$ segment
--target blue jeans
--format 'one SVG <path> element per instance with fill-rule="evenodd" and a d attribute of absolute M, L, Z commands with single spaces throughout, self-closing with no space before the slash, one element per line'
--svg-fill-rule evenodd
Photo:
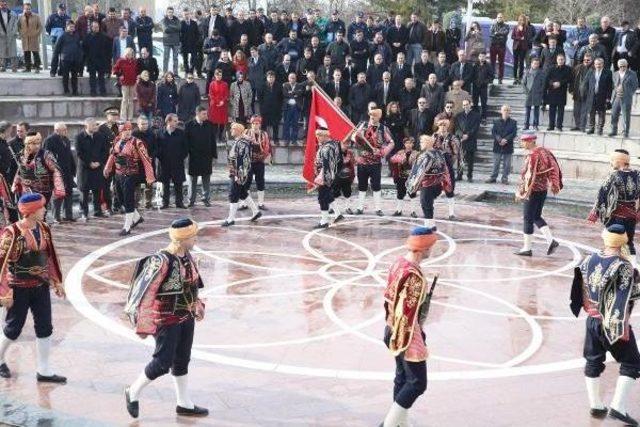
<path fill-rule="evenodd" d="M 530 119 L 532 108 L 533 110 L 533 126 L 538 126 L 539 124 L 539 119 L 540 107 L 538 106 L 530 106 L 529 105 L 525 106 L 525 108 L 526 112 L 525 113 L 525 121 L 524 125 L 525 129 L 528 129 L 530 125 Z"/>
<path fill-rule="evenodd" d="M 298 137 L 299 119 L 300 110 L 297 105 L 293 105 L 285 104 L 283 111 L 283 136 L 282 138 L 284 141 L 291 142 L 297 141 Z"/>
<path fill-rule="evenodd" d="M 491 180 L 496 180 L 498 176 L 500 168 L 501 159 L 503 164 L 502 173 L 502 182 L 505 183 L 508 181 L 508 177 L 510 172 L 512 159 L 512 154 L 498 153 L 493 152 L 493 170 L 491 176 Z"/>
<path fill-rule="evenodd" d="M 415 43 L 413 44 L 408 44 L 406 48 L 407 50 L 407 63 L 411 66 L 412 66 L 414 61 L 420 61 L 421 55 L 423 48 L 421 44 L 419 43 Z"/>

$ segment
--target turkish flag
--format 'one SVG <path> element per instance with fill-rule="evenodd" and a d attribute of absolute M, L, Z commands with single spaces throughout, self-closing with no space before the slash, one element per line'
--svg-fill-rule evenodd
<path fill-rule="evenodd" d="M 315 160 L 317 149 L 317 143 L 315 132 L 318 127 L 326 127 L 329 131 L 332 139 L 342 141 L 355 127 L 348 117 L 337 107 L 326 93 L 319 86 L 315 85 L 312 88 L 312 96 L 308 123 L 309 123 L 306 142 L 305 156 L 302 175 L 307 182 L 309 187 L 312 187 L 315 177 Z"/>

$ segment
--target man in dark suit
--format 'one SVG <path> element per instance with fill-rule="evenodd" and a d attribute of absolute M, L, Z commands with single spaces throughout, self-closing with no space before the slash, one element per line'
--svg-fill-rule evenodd
<path fill-rule="evenodd" d="M 276 84 L 276 76 L 274 71 L 268 71 L 266 77 L 266 83 L 258 92 L 257 96 L 262 118 L 262 129 L 266 131 L 270 128 L 272 129 L 271 137 L 275 145 L 279 142 L 278 137 L 279 125 L 281 117 L 283 97 L 282 96 L 282 85 Z"/>
<path fill-rule="evenodd" d="M 389 72 L 391 73 L 391 80 L 396 89 L 399 90 L 403 87 L 405 79 L 413 77 L 413 73 L 411 69 L 411 65 L 406 62 L 404 53 L 401 52 L 397 54 L 397 61 L 391 64 L 389 68 Z"/>
<path fill-rule="evenodd" d="M 370 87 L 366 81 L 366 76 L 364 72 L 360 72 L 358 75 L 358 79 L 356 83 L 350 87 L 348 104 L 350 107 L 352 123 L 358 123 L 367 119 L 368 112 L 367 109 L 368 104 L 372 97 L 372 92 Z"/>
<path fill-rule="evenodd" d="M 598 116 L 598 122 L 597 129 L 598 135 L 602 135 L 605 122 L 605 118 L 607 106 L 610 102 L 613 84 L 611 71 L 605 68 L 605 60 L 602 58 L 596 58 L 594 61 L 594 67 L 590 72 L 586 81 L 587 87 L 585 91 L 587 95 L 586 104 L 590 106 L 589 111 L 589 119 L 586 134 L 593 134 L 596 128 L 595 121 L 596 113 Z"/>
<path fill-rule="evenodd" d="M 160 180 L 163 184 L 162 209 L 168 208 L 170 201 L 170 186 L 172 182 L 174 186 L 175 204 L 176 208 L 185 209 L 182 190 L 185 179 L 185 174 L 184 161 L 188 154 L 188 146 L 184 130 L 177 128 L 178 118 L 176 114 L 168 114 L 165 120 L 165 127 L 160 131 L 158 139 L 158 157 L 160 164 Z"/>
<path fill-rule="evenodd" d="M 342 80 L 342 71 L 336 68 L 333 72 L 333 78 L 331 82 L 325 85 L 324 89 L 331 99 L 338 97 L 342 99 L 344 106 L 348 106 L 349 98 L 349 85 L 346 81 Z"/>
<path fill-rule="evenodd" d="M 408 41 L 408 35 L 409 35 L 407 27 L 402 23 L 402 15 L 396 15 L 394 25 L 388 29 L 387 36 L 387 41 L 391 47 L 393 57 L 396 57 L 399 52 L 405 52 L 405 47 Z"/>
<path fill-rule="evenodd" d="M 346 81 L 350 87 L 357 82 L 357 76 L 360 71 L 364 71 L 364 69 L 360 69 L 354 65 L 351 57 L 348 54 L 345 60 L 345 66 L 342 70 L 342 80 Z"/>
<path fill-rule="evenodd" d="M 382 82 L 378 83 L 375 87 L 374 93 L 376 105 L 384 111 L 384 110 L 389 102 L 398 100 L 397 90 L 391 82 L 391 74 L 387 71 L 383 73 Z"/>
<path fill-rule="evenodd" d="M 287 54 L 285 54 L 281 63 L 276 66 L 275 72 L 276 76 L 276 80 L 280 85 L 284 84 L 287 80 L 290 73 L 295 72 L 295 66 L 292 64 L 290 56 Z"/>
<path fill-rule="evenodd" d="M 556 129 L 561 132 L 563 128 L 564 112 L 567 100 L 567 92 L 573 77 L 571 68 L 565 65 L 565 55 L 561 53 L 556 56 L 557 65 L 549 70 L 546 79 L 546 95 L 545 99 L 549 106 L 549 124 L 548 131 L 552 131 Z"/>
<path fill-rule="evenodd" d="M 367 81 L 372 87 L 376 87 L 376 85 L 382 81 L 383 72 L 387 71 L 387 67 L 384 63 L 383 58 L 381 54 L 376 54 L 373 59 L 373 63 L 369 64 L 366 74 Z"/>
<path fill-rule="evenodd" d="M 455 117 L 455 132 L 460 141 L 463 154 L 463 158 L 468 182 L 473 182 L 473 173 L 475 158 L 475 153 L 477 150 L 477 137 L 481 122 L 481 117 L 480 113 L 472 109 L 470 100 L 463 100 L 463 111 Z M 463 172 L 461 167 L 458 171 L 457 180 L 461 180 Z"/>
<path fill-rule="evenodd" d="M 283 138 L 289 146 L 298 141 L 299 117 L 303 107 L 304 86 L 297 82 L 297 78 L 295 73 L 291 72 L 288 77 L 288 81 L 282 85 L 283 101 L 283 107 L 282 107 L 284 119 L 283 128 Z"/>
<path fill-rule="evenodd" d="M 419 98 L 417 102 L 417 107 L 409 111 L 406 132 L 406 136 L 413 137 L 415 141 L 418 141 L 420 136 L 424 134 L 431 135 L 433 132 L 433 125 L 435 116 L 435 112 L 428 108 L 426 98 Z"/>
<path fill-rule="evenodd" d="M 417 101 L 420 95 L 420 91 L 416 88 L 414 78 L 406 78 L 404 82 L 403 86 L 398 92 L 398 100 L 401 113 L 405 118 L 409 110 L 413 109 L 417 105 Z"/>
<path fill-rule="evenodd" d="M 119 38 L 114 38 L 112 46 L 112 59 L 114 64 L 119 58 L 124 57 L 124 51 L 127 48 L 131 48 L 135 51 L 135 45 L 132 36 L 128 34 L 128 30 L 124 27 L 121 27 L 119 31 Z M 121 49 L 124 47 L 125 49 Z"/>
<path fill-rule="evenodd" d="M 58 198 L 54 199 L 54 206 L 55 220 L 62 223 L 61 213 L 61 209 L 64 203 L 65 216 L 63 221 L 75 222 L 72 211 L 73 197 L 73 188 L 75 187 L 76 163 L 71 150 L 71 143 L 67 136 L 68 132 L 65 123 L 54 123 L 54 132 L 44 140 L 43 149 L 52 153 L 56 159 L 58 165 L 60 169 L 66 193 L 64 198 Z"/>
<path fill-rule="evenodd" d="M 81 221 L 86 222 L 89 215 L 89 193 L 92 192 L 93 211 L 95 217 L 100 217 L 104 216 L 100 207 L 101 195 L 104 190 L 105 182 L 103 174 L 103 170 L 105 165 L 105 160 L 108 156 L 108 149 L 107 136 L 98 131 L 98 126 L 95 119 L 89 118 L 84 121 L 85 129 L 76 135 L 75 140 L 75 148 L 78 159 L 78 165 L 77 178 L 79 190 L 81 191 L 81 208 L 82 212 Z"/>
<path fill-rule="evenodd" d="M 416 58 L 416 62 L 414 64 L 414 77 L 416 81 L 418 87 L 422 87 L 427 81 L 430 74 L 434 73 L 434 66 L 429 60 L 429 52 L 423 49 L 419 59 Z"/>
<path fill-rule="evenodd" d="M 185 128 L 185 137 L 187 144 L 189 156 L 188 167 L 188 171 L 190 178 L 190 196 L 189 207 L 193 207 L 195 204 L 198 177 L 201 177 L 203 193 L 203 202 L 206 207 L 210 207 L 210 178 L 212 171 L 213 159 L 217 159 L 216 133 L 212 124 L 207 118 L 207 109 L 201 106 L 197 106 L 195 118 L 186 123 Z"/>
<path fill-rule="evenodd" d="M 210 37 L 214 29 L 217 29 L 221 37 L 227 37 L 227 26 L 225 21 L 223 17 L 219 13 L 219 9 L 215 5 L 210 7 L 210 15 L 206 18 L 204 22 L 204 26 L 207 32 L 205 38 Z"/>
<path fill-rule="evenodd" d="M 450 71 L 450 81 L 462 81 L 462 89 L 470 93 L 471 93 L 471 90 L 474 77 L 474 64 L 469 63 L 466 58 L 466 54 L 464 50 L 460 49 L 458 52 L 458 61 L 452 64 Z"/>

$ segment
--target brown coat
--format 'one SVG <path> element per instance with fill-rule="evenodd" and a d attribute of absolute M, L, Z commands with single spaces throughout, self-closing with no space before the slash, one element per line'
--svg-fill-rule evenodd
<path fill-rule="evenodd" d="M 25 14 L 21 14 L 18 21 L 18 28 L 22 43 L 22 51 L 39 52 L 40 48 L 40 38 L 43 29 L 40 18 L 37 14 L 31 13 L 28 22 Z"/>

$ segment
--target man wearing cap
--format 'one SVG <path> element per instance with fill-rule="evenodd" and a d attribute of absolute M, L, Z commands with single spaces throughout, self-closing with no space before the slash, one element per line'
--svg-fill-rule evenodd
<path fill-rule="evenodd" d="M 246 130 L 245 135 L 251 142 L 251 166 L 247 182 L 247 190 L 249 193 L 254 177 L 255 177 L 257 189 L 258 207 L 261 211 L 266 209 L 264 204 L 265 194 L 265 164 L 271 163 L 272 147 L 268 133 L 262 129 L 262 117 L 259 115 L 253 115 L 250 120 L 250 128 Z M 244 203 L 240 210 L 247 209 Z"/>
<path fill-rule="evenodd" d="M 631 311 L 634 303 L 640 296 L 640 289 L 638 285 L 638 273 L 632 266 L 625 254 L 628 241 L 625 227 L 620 224 L 612 224 L 602 231 L 602 237 L 604 244 L 603 250 L 587 255 L 579 267 L 575 269 L 571 295 L 571 311 L 577 318 L 582 308 L 588 316 L 586 322 L 586 332 L 583 355 L 586 360 L 584 372 L 591 416 L 595 418 L 605 418 L 608 412 L 609 417 L 621 421 L 628 426 L 638 426 L 637 421 L 630 417 L 626 410 L 626 400 L 636 379 L 640 376 L 640 355 L 632 328 L 629 323 Z M 608 351 L 620 365 L 619 374 L 613 398 L 607 411 L 600 394 L 600 376 L 605 369 L 605 362 Z"/>
<path fill-rule="evenodd" d="M 29 132 L 25 139 L 25 149 L 17 156 L 18 170 L 12 185 L 12 191 L 19 196 L 29 193 L 37 192 L 43 195 L 45 199 L 45 206 L 48 206 L 49 201 L 53 195 L 55 199 L 61 199 L 65 197 L 70 188 L 66 190 L 62 173 L 60 168 L 54 155 L 49 151 L 42 149 L 42 138 L 39 133 Z"/>
<path fill-rule="evenodd" d="M 239 202 L 241 201 L 251 209 L 252 213 L 251 222 L 255 221 L 261 217 L 262 213 L 257 206 L 249 194 L 248 179 L 251 172 L 252 152 L 252 145 L 251 141 L 245 134 L 245 128 L 242 124 L 236 123 L 232 123 L 230 130 L 232 139 L 228 150 L 227 159 L 229 170 L 230 185 L 229 190 L 229 215 L 222 225 L 224 227 L 228 227 L 234 225 Z"/>
<path fill-rule="evenodd" d="M 403 208 L 404 200 L 407 194 L 406 186 L 407 180 L 419 153 L 419 151 L 415 150 L 415 139 L 412 137 L 405 137 L 403 141 L 404 149 L 400 150 L 390 158 L 392 176 L 396 187 L 396 209 L 393 216 L 401 216 Z M 412 211 L 411 216 L 417 218 L 415 211 Z"/>
<path fill-rule="evenodd" d="M 456 170 L 460 170 L 461 157 L 460 140 L 453 131 L 451 124 L 453 120 L 441 119 L 436 122 L 438 129 L 433 135 L 435 141 L 434 146 L 435 149 L 441 151 L 444 157 L 450 180 L 451 186 L 445 192 L 447 200 L 448 210 L 448 217 L 450 221 L 455 219 L 455 192 Z"/>
<path fill-rule="evenodd" d="M 199 289 L 204 287 L 197 265 L 190 252 L 196 242 L 198 225 L 190 219 L 182 218 L 172 222 L 169 231 L 170 242 L 168 246 L 152 255 L 143 259 L 137 263 L 124 311 L 134 325 L 136 334 L 143 339 L 150 335 L 154 338 L 156 344 L 152 359 L 134 382 L 124 389 L 127 412 L 135 419 L 139 414 L 139 400 L 142 390 L 155 379 L 171 371 L 177 398 L 176 414 L 183 416 L 208 416 L 208 410 L 195 405 L 188 394 L 188 370 L 194 333 L 194 320 L 200 321 L 204 318 L 205 310 L 204 302 L 198 296 Z"/>
<path fill-rule="evenodd" d="M 396 260 L 389 270 L 387 285 L 384 294 L 384 306 L 386 323 L 384 333 L 384 341 L 396 361 L 396 373 L 394 381 L 393 403 L 381 425 L 385 427 L 409 426 L 408 412 L 419 396 L 425 392 L 427 387 L 427 365 L 428 351 L 423 330 L 430 301 L 426 278 L 419 264 L 431 255 L 432 248 L 438 241 L 436 228 L 418 227 L 413 229 L 406 242 L 407 253 Z"/>
<path fill-rule="evenodd" d="M 56 44 L 57 39 L 64 31 L 66 27 L 66 23 L 72 18 L 66 13 L 66 6 L 63 2 L 57 5 L 57 11 L 51 14 L 47 19 L 45 26 L 45 31 L 49 36 L 52 47 Z"/>
<path fill-rule="evenodd" d="M 630 157 L 628 151 L 621 149 L 617 149 L 612 153 L 610 162 L 613 170 L 605 179 L 599 188 L 597 199 L 588 217 L 589 222 L 595 223 L 599 219 L 605 227 L 614 224 L 619 224 L 625 228 L 628 240 L 628 246 L 631 257 L 630 262 L 636 267 L 636 251 L 634 243 L 635 230 L 640 202 L 640 171 L 630 168 Z"/>
<path fill-rule="evenodd" d="M 329 211 L 332 210 L 335 216 L 334 222 L 339 222 L 344 218 L 335 202 L 333 191 L 333 187 L 338 174 L 342 167 L 342 157 L 341 148 L 339 142 L 332 139 L 329 130 L 325 127 L 321 126 L 315 132 L 319 147 L 316 154 L 315 163 L 315 171 L 316 175 L 314 182 L 318 192 L 318 200 L 321 212 L 321 220 L 313 229 L 319 229 L 328 228 L 329 224 Z"/>
<path fill-rule="evenodd" d="M 0 303 L 7 311 L 2 335 L 0 339 L 0 378 L 11 378 L 11 372 L 6 362 L 6 353 L 9 346 L 17 340 L 21 333 L 29 310 L 32 313 L 36 338 L 37 365 L 36 378 L 38 382 L 59 383 L 66 383 L 66 377 L 55 375 L 49 365 L 49 356 L 52 344 L 51 337 L 53 329 L 50 291 L 51 287 L 58 297 L 65 298 L 62 274 L 49 227 L 44 223 L 46 199 L 42 194 L 35 192 L 22 196 L 17 205 L 23 219 L 3 229 L 0 239 Z"/>
<path fill-rule="evenodd" d="M 526 133 L 521 136 L 521 147 L 528 152 L 523 164 L 521 175 L 521 181 L 516 191 L 516 199 L 524 202 L 523 210 L 524 222 L 524 243 L 522 249 L 514 254 L 522 256 L 532 256 L 532 239 L 534 228 L 534 224 L 539 228 L 548 244 L 547 255 L 551 255 L 557 248 L 559 244 L 554 238 L 548 225 L 542 217 L 542 212 L 549 187 L 555 196 L 563 187 L 561 170 L 555 157 L 550 150 L 536 145 L 536 133 Z"/>
<path fill-rule="evenodd" d="M 136 187 L 139 183 L 139 177 L 143 169 L 147 184 L 151 185 L 155 180 L 154 170 L 144 142 L 132 136 L 132 126 L 131 122 L 125 122 L 121 127 L 112 147 L 103 172 L 106 179 L 115 173 L 114 179 L 116 192 L 125 210 L 125 219 L 124 226 L 119 235 L 124 236 L 130 234 L 130 230 L 144 221 L 136 208 L 135 197 Z"/>
<path fill-rule="evenodd" d="M 357 167 L 358 189 L 358 203 L 356 214 L 360 215 L 364 213 L 364 204 L 368 187 L 370 182 L 373 194 L 374 204 L 374 208 L 378 216 L 383 216 L 382 206 L 381 185 L 381 172 L 382 166 L 381 159 L 390 153 L 394 146 L 394 142 L 388 128 L 380 122 L 382 115 L 382 110 L 376 108 L 369 111 L 369 120 L 361 122 L 352 133 L 351 140 L 360 151 L 356 158 Z"/>

